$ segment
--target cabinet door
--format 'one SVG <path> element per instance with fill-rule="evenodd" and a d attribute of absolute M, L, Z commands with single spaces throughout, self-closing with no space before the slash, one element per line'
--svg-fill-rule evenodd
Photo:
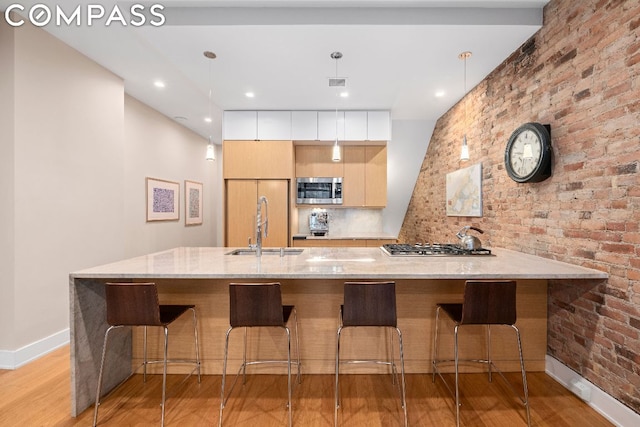
<path fill-rule="evenodd" d="M 368 111 L 367 128 L 367 139 L 373 141 L 387 141 L 391 139 L 391 124 L 390 113 L 387 111 Z"/>
<path fill-rule="evenodd" d="M 291 130 L 291 139 L 301 141 L 307 140 L 308 141 L 318 139 L 318 113 L 315 111 L 292 111 L 292 115 L 291 119 L 292 123 Z"/>
<path fill-rule="evenodd" d="M 343 187 L 343 206 L 348 207 L 361 207 L 365 205 L 365 146 L 343 146 L 343 153 L 344 172 Z"/>
<path fill-rule="evenodd" d="M 296 177 L 343 177 L 344 173 L 343 162 L 334 162 L 331 160 L 332 154 L 332 145 L 326 145 L 299 145 L 295 146 L 295 153 Z"/>
<path fill-rule="evenodd" d="M 223 118 L 223 139 L 228 140 L 257 140 L 257 111 L 224 111 Z"/>
<path fill-rule="evenodd" d="M 350 141 L 363 141 L 368 139 L 367 116 L 367 111 L 345 111 L 345 140 Z"/>
<path fill-rule="evenodd" d="M 226 180 L 226 211 L 225 220 L 226 224 L 225 245 L 232 247 L 247 247 L 249 237 L 252 243 L 256 244 L 256 225 L 257 201 L 260 196 L 266 196 L 268 203 L 268 208 L 262 207 L 263 220 L 268 216 L 268 236 L 263 239 L 263 247 L 288 247 L 289 235 L 288 229 L 289 217 L 289 180 Z"/>
<path fill-rule="evenodd" d="M 387 151 L 386 146 L 365 146 L 365 204 L 368 206 L 377 206 L 382 207 L 386 206 L 387 198 Z"/>
<path fill-rule="evenodd" d="M 336 138 L 336 131 L 337 131 L 338 139 L 342 142 L 345 138 L 344 117 L 344 112 L 337 112 L 337 130 L 336 128 L 336 111 L 320 111 L 318 114 L 318 139 L 324 141 L 334 141 Z"/>
<path fill-rule="evenodd" d="M 248 178 L 246 179 L 277 178 L 289 179 L 293 176 L 294 158 L 293 160 L 294 151 L 292 141 L 225 141 L 223 143 L 223 175 L 225 179 Z"/>
<path fill-rule="evenodd" d="M 257 139 L 262 140 L 291 140 L 291 111 L 257 111 Z"/>
<path fill-rule="evenodd" d="M 257 184 L 255 180 L 226 180 L 226 211 L 225 220 L 226 224 L 225 241 L 225 246 L 234 247 L 247 247 L 249 238 L 255 243 L 256 214 L 257 208 Z"/>
<path fill-rule="evenodd" d="M 289 240 L 289 181 L 285 180 L 259 180 L 257 184 L 257 197 L 266 196 L 268 203 L 268 236 L 263 239 L 263 247 L 287 247 Z M 254 207 L 254 211 L 257 211 L 257 201 Z M 263 205 L 263 219 L 266 211 Z"/>

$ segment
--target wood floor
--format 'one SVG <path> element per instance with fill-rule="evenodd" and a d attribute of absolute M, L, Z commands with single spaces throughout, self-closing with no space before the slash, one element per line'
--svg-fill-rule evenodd
<path fill-rule="evenodd" d="M 94 408 L 88 409 L 76 418 L 70 417 L 69 350 L 67 346 L 15 371 L 0 371 L 0 426 L 91 426 Z M 397 391 L 389 375 L 343 375 L 340 380 L 342 397 L 339 419 L 342 426 L 402 426 L 402 414 Z M 287 424 L 286 399 L 286 375 L 250 375 L 245 386 L 237 383 L 224 411 L 225 425 L 259 427 L 282 426 Z M 500 426 L 509 427 L 526 425 L 524 408 L 498 375 L 491 384 L 484 374 L 464 374 L 461 383 L 461 424 L 465 426 Z M 606 420 L 544 373 L 529 373 L 528 377 L 530 394 L 532 424 L 536 426 L 611 426 Z M 161 376 L 152 376 L 143 384 L 141 375 L 136 375 L 102 401 L 99 426 L 159 426 L 160 416 Z M 183 382 L 184 377 L 172 375 L 169 379 L 166 419 L 166 426 L 217 426 L 219 410 L 220 376 L 204 376 L 200 385 L 194 376 Z M 430 375 L 407 375 L 407 397 L 409 426 L 456 426 L 452 399 L 439 379 L 433 385 Z M 329 426 L 333 425 L 334 377 L 330 375 L 305 375 L 294 391 L 293 421 L 296 426 Z M 516 387 L 521 386 L 517 374 L 508 374 Z"/>

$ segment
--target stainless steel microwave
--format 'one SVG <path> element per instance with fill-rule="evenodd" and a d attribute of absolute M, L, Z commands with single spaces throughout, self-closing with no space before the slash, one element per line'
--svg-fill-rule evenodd
<path fill-rule="evenodd" d="M 342 192 L 342 177 L 303 177 L 297 179 L 297 195 L 296 204 L 330 204 L 339 205 L 343 203 Z"/>

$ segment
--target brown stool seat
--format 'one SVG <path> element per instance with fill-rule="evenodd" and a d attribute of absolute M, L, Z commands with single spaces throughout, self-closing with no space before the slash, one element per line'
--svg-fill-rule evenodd
<path fill-rule="evenodd" d="M 105 333 L 103 348 L 96 394 L 93 425 L 97 424 L 105 360 L 109 335 L 114 329 L 129 326 L 144 326 L 143 357 L 143 378 L 146 383 L 146 368 L 149 363 L 163 363 L 163 375 L 161 413 L 161 425 L 164 426 L 166 393 L 166 379 L 167 363 L 187 363 L 194 364 L 194 369 L 190 374 L 196 371 L 200 383 L 200 364 L 195 305 L 159 305 L 157 287 L 155 283 L 105 283 L 105 295 L 107 316 L 107 322 L 110 326 Z M 188 310 L 192 311 L 195 343 L 195 360 L 168 360 L 167 356 L 168 344 L 168 326 Z M 164 328 L 164 352 L 163 359 L 155 360 L 147 360 L 147 330 L 149 326 L 160 327 Z"/>
<path fill-rule="evenodd" d="M 272 283 L 230 283 L 229 290 L 230 312 L 229 310 L 230 326 L 226 333 L 221 390 L 221 396 L 219 420 L 219 427 L 223 422 L 223 410 L 226 404 L 225 391 L 228 351 L 230 334 L 233 329 L 240 327 L 244 328 L 244 344 L 243 359 L 231 389 L 232 391 L 241 370 L 243 374 L 243 383 L 246 382 L 246 367 L 249 365 L 269 363 L 286 363 L 288 379 L 288 397 L 287 404 L 288 410 L 289 426 L 292 426 L 292 396 L 291 365 L 297 365 L 297 382 L 301 383 L 301 369 L 297 317 L 296 307 L 292 305 L 282 305 L 280 283 L 274 282 Z M 276 327 L 284 329 L 287 337 L 287 360 L 259 360 L 247 361 L 246 349 L 247 345 L 247 329 L 255 327 Z M 291 332 L 287 325 L 293 317 L 295 327 L 296 349 L 297 361 L 291 361 Z"/>
<path fill-rule="evenodd" d="M 394 382 L 397 375 L 397 371 L 394 358 L 393 341 L 391 347 L 391 361 L 365 360 L 356 360 L 340 361 L 340 342 L 342 329 L 349 327 L 384 327 L 393 329 L 397 334 L 399 345 L 399 352 L 401 371 L 401 384 L 400 391 L 402 407 L 404 412 L 404 425 L 407 425 L 406 393 L 402 334 L 397 325 L 395 282 L 344 282 L 344 304 L 340 305 L 339 319 L 340 323 L 337 330 L 336 349 L 334 426 L 338 425 L 338 410 L 340 405 L 339 390 L 339 367 L 341 363 L 370 363 L 383 364 L 391 366 Z"/>
<path fill-rule="evenodd" d="M 434 343 L 434 355 L 432 363 L 432 378 L 434 382 L 436 374 L 442 378 L 447 389 L 454 394 L 456 407 L 456 426 L 460 426 L 459 367 L 458 346 L 458 332 L 460 327 L 467 325 L 487 325 L 487 360 L 480 359 L 468 360 L 468 361 L 486 364 L 488 368 L 489 381 L 492 381 L 492 369 L 496 370 L 513 390 L 513 388 L 502 373 L 494 364 L 491 357 L 491 325 L 498 325 L 509 326 L 515 331 L 517 340 L 523 385 L 524 397 L 521 399 L 526 409 L 526 425 L 531 426 L 527 382 L 521 343 L 520 333 L 516 325 L 516 281 L 467 281 L 464 288 L 463 303 L 445 303 L 437 304 Z M 440 311 L 444 312 L 454 322 L 454 360 L 438 359 L 438 344 Z M 454 362 L 455 372 L 455 394 L 451 389 L 438 370 L 438 365 L 447 362 Z"/>

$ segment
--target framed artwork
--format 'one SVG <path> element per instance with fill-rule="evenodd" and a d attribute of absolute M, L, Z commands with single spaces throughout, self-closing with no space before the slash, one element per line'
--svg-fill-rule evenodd
<path fill-rule="evenodd" d="M 146 177 L 146 202 L 147 212 L 146 221 L 172 221 L 179 220 L 179 182 L 169 181 Z"/>
<path fill-rule="evenodd" d="M 446 174 L 446 212 L 447 216 L 482 217 L 482 164 L 480 163 Z"/>
<path fill-rule="evenodd" d="M 203 184 L 199 182 L 185 180 L 185 225 L 201 225 L 203 222 Z"/>

